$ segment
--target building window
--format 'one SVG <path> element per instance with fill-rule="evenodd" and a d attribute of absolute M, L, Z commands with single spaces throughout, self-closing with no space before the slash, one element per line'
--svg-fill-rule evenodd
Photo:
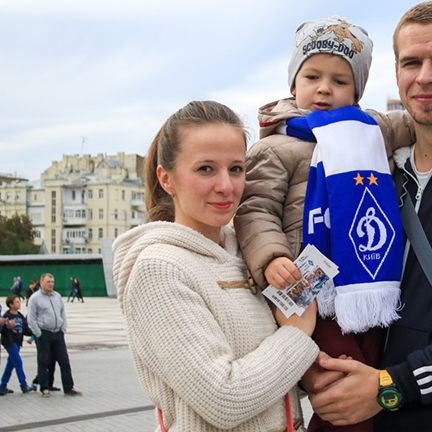
<path fill-rule="evenodd" d="M 126 190 L 122 190 L 121 193 L 122 200 L 125 200 L 125 194 L 126 196 L 125 191 Z"/>
<path fill-rule="evenodd" d="M 104 213 L 103 208 L 100 208 L 98 213 L 99 215 L 99 220 L 103 219 L 104 215 Z"/>
<path fill-rule="evenodd" d="M 88 219 L 91 220 L 93 219 L 93 213 L 92 209 L 88 209 Z"/>
<path fill-rule="evenodd" d="M 93 191 L 94 190 L 90 189 L 87 191 L 87 195 L 88 199 L 92 199 L 93 197 Z"/>
<path fill-rule="evenodd" d="M 57 230 L 53 229 L 51 231 L 51 247 L 52 253 L 56 253 L 56 231 Z"/>
<path fill-rule="evenodd" d="M 98 228 L 98 238 L 101 239 L 103 238 L 103 228 Z"/>
<path fill-rule="evenodd" d="M 56 191 L 52 191 L 51 194 L 51 222 L 54 223 L 56 222 Z"/>
<path fill-rule="evenodd" d="M 93 232 L 92 228 L 89 228 L 88 231 L 88 237 L 90 241 L 93 237 Z"/>
<path fill-rule="evenodd" d="M 84 209 L 77 209 L 79 210 L 75 210 L 75 218 L 86 218 L 86 210 Z"/>
<path fill-rule="evenodd" d="M 76 191 L 74 190 L 72 190 L 72 200 L 75 201 L 76 199 Z"/>
<path fill-rule="evenodd" d="M 103 189 L 99 189 L 98 192 L 98 196 L 99 198 L 103 198 L 104 197 L 104 193 Z"/>
<path fill-rule="evenodd" d="M 118 220 L 118 211 L 116 208 L 114 211 L 114 219 L 117 220 Z"/>
<path fill-rule="evenodd" d="M 118 235 L 118 228 L 115 228 L 114 231 L 114 237 L 116 238 Z"/>
<path fill-rule="evenodd" d="M 92 250 L 92 249 L 93 248 L 88 248 L 87 251 L 90 255 L 93 251 Z"/>

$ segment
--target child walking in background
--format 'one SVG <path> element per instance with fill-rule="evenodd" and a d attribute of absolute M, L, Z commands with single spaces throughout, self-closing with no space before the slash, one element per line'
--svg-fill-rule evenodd
<path fill-rule="evenodd" d="M 18 311 L 21 307 L 21 301 L 18 295 L 14 294 L 6 297 L 6 304 L 9 309 L 4 313 L 3 318 L 8 322 L 14 322 L 14 328 L 8 328 L 8 325 L 4 325 L 1 331 L 1 343 L 7 351 L 9 356 L 0 382 L 0 395 L 5 395 L 13 392 L 6 388 L 13 371 L 15 369 L 20 385 L 22 392 L 27 393 L 33 390 L 27 383 L 23 367 L 23 363 L 20 354 L 20 350 L 23 340 L 23 335 L 31 336 L 32 333 L 27 324 L 27 319 Z"/>
<path fill-rule="evenodd" d="M 365 30 L 339 17 L 304 23 L 297 30 L 289 70 L 289 85 L 294 98 L 285 99 L 265 105 L 259 112 L 261 140 L 248 151 L 245 193 L 235 219 L 236 232 L 254 282 L 263 289 L 269 283 L 280 290 L 301 277 L 293 262 L 306 244 L 312 243 L 339 266 L 340 275 L 318 294 L 319 319 L 313 336 L 320 348 L 333 357 L 343 354 L 375 366 L 380 352 L 382 329 L 397 318 L 402 260 L 402 229 L 388 162 L 394 149 L 414 142 L 408 116 L 400 111 L 385 115 L 372 111 L 363 112 L 357 107 L 366 85 L 372 57 L 372 42 Z M 309 427 L 310 431 L 336 430 L 315 415 Z M 351 431 L 372 431 L 372 420 L 344 429 Z"/>

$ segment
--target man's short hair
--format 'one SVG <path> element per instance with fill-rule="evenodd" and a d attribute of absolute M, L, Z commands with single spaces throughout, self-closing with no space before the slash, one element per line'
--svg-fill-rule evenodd
<path fill-rule="evenodd" d="M 46 277 L 50 277 L 54 279 L 54 276 L 50 273 L 43 273 L 40 277 L 40 282 L 42 282 Z"/>
<path fill-rule="evenodd" d="M 414 6 L 407 11 L 401 18 L 395 29 L 393 36 L 393 47 L 396 60 L 398 60 L 399 51 L 398 53 L 397 39 L 403 26 L 410 24 L 432 24 L 432 1 L 425 1 Z"/>

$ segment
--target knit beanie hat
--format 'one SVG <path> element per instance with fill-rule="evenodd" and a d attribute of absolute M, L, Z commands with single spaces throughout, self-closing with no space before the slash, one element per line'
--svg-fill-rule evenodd
<path fill-rule="evenodd" d="M 354 24 L 343 18 L 337 16 L 333 16 L 328 18 L 306 22 L 300 25 L 296 32 L 294 45 L 288 69 L 288 80 L 291 91 L 294 86 L 296 76 L 304 61 L 313 55 L 323 53 L 338 55 L 345 59 L 350 65 L 352 69 L 354 78 L 356 100 L 359 101 L 364 91 L 366 84 L 372 59 L 372 54 L 373 44 L 366 31 L 362 28 Z"/>

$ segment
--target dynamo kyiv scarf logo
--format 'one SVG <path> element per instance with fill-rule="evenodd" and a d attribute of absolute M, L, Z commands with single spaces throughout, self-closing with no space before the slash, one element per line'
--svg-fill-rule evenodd
<path fill-rule="evenodd" d="M 364 191 L 357 209 L 349 231 L 349 237 L 351 240 L 357 259 L 374 281 L 384 261 L 390 250 L 395 238 L 395 231 L 390 221 L 381 207 L 368 187 L 365 187 Z"/>

